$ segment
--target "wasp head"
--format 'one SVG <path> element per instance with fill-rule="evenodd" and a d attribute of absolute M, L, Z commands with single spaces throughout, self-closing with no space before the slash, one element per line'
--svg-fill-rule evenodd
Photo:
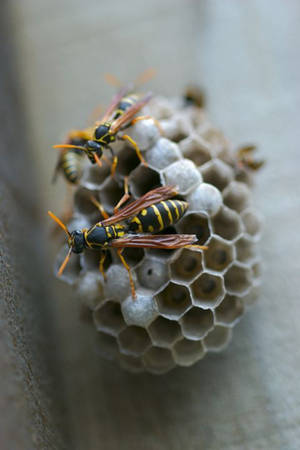
<path fill-rule="evenodd" d="M 103 153 L 102 147 L 99 143 L 94 141 L 95 140 L 88 140 L 85 145 L 86 149 L 86 152 L 88 157 L 93 164 L 97 163 L 96 162 L 95 154 L 97 155 L 99 159 L 100 159 Z"/>
<path fill-rule="evenodd" d="M 80 230 L 76 230 L 70 233 L 70 237 L 68 239 L 68 244 L 71 249 L 72 247 L 72 252 L 77 254 L 83 252 L 85 245 L 85 241 L 83 232 Z"/>

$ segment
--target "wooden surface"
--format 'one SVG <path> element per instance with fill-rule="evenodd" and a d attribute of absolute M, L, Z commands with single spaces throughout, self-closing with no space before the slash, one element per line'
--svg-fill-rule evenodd
<path fill-rule="evenodd" d="M 255 195 L 257 206 L 265 215 L 265 233 L 261 246 L 265 267 L 260 301 L 237 326 L 232 343 L 225 353 L 206 358 L 193 369 L 175 371 L 166 376 L 132 376 L 98 359 L 93 350 L 94 331 L 78 319 L 78 308 L 70 293 L 56 282 L 57 296 L 52 308 L 56 320 L 52 324 L 60 343 L 57 353 L 60 369 L 63 373 L 66 418 L 72 441 L 68 448 L 91 450 L 97 449 L 178 450 L 298 449 L 300 440 L 300 400 L 299 257 L 299 154 L 299 58 L 300 36 L 299 28 L 300 4 L 296 1 L 200 1 L 101 2 L 59 1 L 16 0 L 11 2 L 13 14 L 15 43 L 18 54 L 18 72 L 32 145 L 32 151 L 45 202 L 44 209 L 58 208 L 63 186 L 62 182 L 54 188 L 48 186 L 55 157 L 50 148 L 64 130 L 83 123 L 92 107 L 109 99 L 113 91 L 102 82 L 102 74 L 108 70 L 127 82 L 148 66 L 158 67 L 158 76 L 150 85 L 158 93 L 178 94 L 189 80 L 199 82 L 207 89 L 209 115 L 237 145 L 244 142 L 256 142 L 269 164 L 259 175 Z"/>

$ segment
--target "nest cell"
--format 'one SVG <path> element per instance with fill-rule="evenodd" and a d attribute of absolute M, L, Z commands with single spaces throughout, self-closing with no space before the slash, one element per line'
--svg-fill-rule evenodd
<path fill-rule="evenodd" d="M 209 221 L 206 217 L 201 214 L 197 213 L 187 213 L 176 226 L 179 233 L 186 234 L 196 234 L 198 241 L 197 243 L 200 245 L 204 245 L 208 240 L 210 236 L 210 232 Z"/>
<path fill-rule="evenodd" d="M 238 261 L 247 263 L 251 260 L 256 256 L 255 247 L 254 243 L 249 239 L 243 235 L 235 244 L 237 259 Z"/>
<path fill-rule="evenodd" d="M 169 266 L 165 262 L 152 258 L 146 257 L 140 266 L 136 270 L 139 283 L 144 287 L 150 289 L 157 290 L 167 283 L 169 279 Z"/>
<path fill-rule="evenodd" d="M 137 297 L 134 302 L 130 294 L 123 302 L 121 306 L 124 319 L 127 325 L 135 325 L 143 327 L 149 326 L 152 321 L 158 316 L 158 307 L 156 302 L 153 296 L 151 291 L 146 291 L 139 290 L 137 293 Z"/>
<path fill-rule="evenodd" d="M 248 234 L 252 237 L 258 239 L 261 229 L 261 219 L 257 212 L 250 209 L 245 211 L 242 214 L 242 220 L 244 224 L 247 234 Z"/>
<path fill-rule="evenodd" d="M 222 300 L 225 294 L 223 282 L 223 278 L 206 272 L 204 272 L 195 280 L 191 286 L 192 298 L 193 304 L 197 306 L 201 307 L 205 309 L 214 307 L 218 305 Z"/>
<path fill-rule="evenodd" d="M 186 195 L 198 186 L 202 181 L 201 175 L 197 169 L 193 162 L 187 159 L 182 159 L 170 165 L 162 172 L 162 176 L 163 184 L 168 185 L 173 185 L 178 187 L 178 190 L 181 195 Z"/>
<path fill-rule="evenodd" d="M 245 295 L 248 291 L 252 284 L 252 273 L 250 268 L 246 266 L 236 263 L 232 265 L 225 275 L 224 278 L 226 288 L 229 293 L 235 295 Z"/>
<path fill-rule="evenodd" d="M 177 319 L 183 315 L 191 306 L 191 300 L 189 292 L 187 288 L 181 285 L 170 282 L 157 296 L 157 302 L 159 310 L 162 315 L 167 318 L 173 319 Z"/>
<path fill-rule="evenodd" d="M 150 166 L 158 170 L 161 170 L 178 160 L 181 159 L 181 154 L 179 148 L 177 144 L 167 139 L 162 137 L 158 141 L 154 147 L 147 151 L 146 158 Z"/>
<path fill-rule="evenodd" d="M 118 154 L 118 163 L 116 169 L 116 175 L 120 175 L 121 177 L 126 176 L 127 176 L 140 164 L 140 160 L 137 155 L 136 151 L 131 147 L 128 145 L 124 145 L 126 146 L 122 148 Z"/>
<path fill-rule="evenodd" d="M 120 264 L 113 264 L 106 270 L 106 280 L 104 284 L 104 293 L 107 298 L 113 298 L 119 301 L 123 300 L 128 294 L 129 296 L 131 291 L 130 286 L 128 273 L 124 266 Z M 135 273 L 133 272 L 132 274 L 134 282 L 136 281 Z"/>
<path fill-rule="evenodd" d="M 207 161 L 211 160 L 211 154 L 210 149 L 206 142 L 198 135 L 195 134 L 190 136 L 180 142 L 180 148 L 185 158 L 187 158 L 192 161 L 193 161 L 196 166 L 200 166 L 207 162 Z"/>
<path fill-rule="evenodd" d="M 78 213 L 88 217 L 91 221 L 93 218 L 95 222 L 100 219 L 100 213 L 99 211 L 92 202 L 91 199 L 92 196 L 98 200 L 98 191 L 92 191 L 83 187 L 79 187 L 76 191 L 74 197 L 74 209 L 75 213 Z"/>
<path fill-rule="evenodd" d="M 179 282 L 188 283 L 194 279 L 202 270 L 202 253 L 197 251 L 193 251 L 188 249 L 183 249 L 179 256 L 171 265 L 171 270 L 172 280 Z"/>
<path fill-rule="evenodd" d="M 235 325 L 239 319 L 240 319 L 244 312 L 244 302 L 240 298 L 230 295 L 226 295 L 224 299 L 220 305 L 215 309 L 215 322 L 220 325 L 231 326 Z"/>
<path fill-rule="evenodd" d="M 208 269 L 221 272 L 225 270 L 232 262 L 234 258 L 234 247 L 230 244 L 219 238 L 214 235 L 209 241 L 207 250 L 204 251 L 204 255 L 205 267 Z"/>
<path fill-rule="evenodd" d="M 91 190 L 96 189 L 101 189 L 102 184 L 103 184 L 109 175 L 111 170 L 110 165 L 106 161 L 102 159 L 102 167 L 100 168 L 97 164 L 93 164 L 93 165 L 89 163 L 85 168 L 81 179 L 80 184 L 84 187 Z"/>
<path fill-rule="evenodd" d="M 212 220 L 212 226 L 215 233 L 220 236 L 227 240 L 233 240 L 240 234 L 242 230 L 242 226 L 241 222 L 240 217 L 236 212 L 224 206 L 223 206 L 218 213 Z"/>
<path fill-rule="evenodd" d="M 214 159 L 201 167 L 201 172 L 204 182 L 211 184 L 217 188 L 221 191 L 233 180 L 234 176 L 233 169 L 222 161 L 218 159 Z"/>
<path fill-rule="evenodd" d="M 151 337 L 152 343 L 160 347 L 165 347 L 170 348 L 176 340 L 177 341 L 181 336 L 181 330 L 179 324 L 175 321 L 169 320 L 163 317 L 159 316 L 149 327 L 148 331 Z"/>
<path fill-rule="evenodd" d="M 81 273 L 76 284 L 78 296 L 82 304 L 92 310 L 94 310 L 103 297 L 104 289 L 103 282 L 102 284 L 100 274 L 98 270 L 90 270 L 83 273 Z"/>
<path fill-rule="evenodd" d="M 186 366 L 184 367 L 190 366 L 204 357 L 205 353 L 205 349 L 201 341 L 192 341 L 187 339 L 183 339 L 176 343 L 173 349 L 173 353 L 175 361 L 179 366 Z"/>
<path fill-rule="evenodd" d="M 157 171 L 143 165 L 140 165 L 130 174 L 129 181 L 130 190 L 135 197 L 139 197 L 143 195 L 149 191 L 160 186 L 160 177 Z"/>
<path fill-rule="evenodd" d="M 144 369 L 143 364 L 141 358 L 130 355 L 124 354 L 120 354 L 119 358 L 120 366 L 124 369 L 130 372 L 135 373 L 140 373 L 144 371 Z"/>
<path fill-rule="evenodd" d="M 234 210 L 240 212 L 244 210 L 245 208 L 249 206 L 250 202 L 250 191 L 246 184 L 237 181 L 233 181 L 223 190 L 223 200 L 225 205 Z"/>
<path fill-rule="evenodd" d="M 171 352 L 165 348 L 155 347 L 151 347 L 143 356 L 143 361 L 147 369 L 151 372 L 155 374 L 160 374 L 165 373 L 172 369 L 175 365 Z"/>
<path fill-rule="evenodd" d="M 141 327 L 137 326 L 129 326 L 121 332 L 118 338 L 119 347 L 121 352 L 125 354 L 131 355 L 136 357 L 142 355 L 151 344 L 150 339 L 145 329 Z"/>
<path fill-rule="evenodd" d="M 205 183 L 201 183 L 187 198 L 189 205 L 189 211 L 201 212 L 205 214 L 210 217 L 212 217 L 217 214 L 222 204 L 222 197 L 220 192 L 217 188 L 210 184 Z"/>
<path fill-rule="evenodd" d="M 101 201 L 104 208 L 109 214 L 112 214 L 114 208 L 118 203 L 122 197 L 124 193 L 124 187 L 122 182 L 118 182 L 113 178 L 108 178 L 106 183 L 105 184 L 105 185 L 101 191 Z"/>
<path fill-rule="evenodd" d="M 121 310 L 120 304 L 115 301 L 109 300 L 104 303 L 100 304 L 95 310 L 93 316 L 94 316 L 94 320 L 97 330 L 104 332 L 113 336 L 117 336 L 121 330 L 125 328 L 126 324 L 125 324 Z"/>
<path fill-rule="evenodd" d="M 208 335 L 204 340 L 204 344 L 207 350 L 217 352 L 223 350 L 228 344 L 231 338 L 232 334 L 232 329 L 227 327 L 221 326 L 216 326 Z"/>
<path fill-rule="evenodd" d="M 180 320 L 183 336 L 191 340 L 198 340 L 204 337 L 213 327 L 214 321 L 213 314 L 211 310 L 206 310 L 196 307 L 192 307 Z"/>
<path fill-rule="evenodd" d="M 222 152 L 228 150 L 229 144 L 228 140 L 225 137 L 223 133 L 219 130 L 209 125 L 206 129 L 201 132 L 202 137 L 211 144 L 211 146 L 213 149 L 215 154 L 217 155 Z"/>

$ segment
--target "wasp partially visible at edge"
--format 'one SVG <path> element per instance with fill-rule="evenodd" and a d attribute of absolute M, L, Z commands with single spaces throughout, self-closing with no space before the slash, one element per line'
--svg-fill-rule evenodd
<path fill-rule="evenodd" d="M 259 169 L 264 165 L 265 161 L 263 160 L 256 159 L 253 157 L 253 153 L 256 149 L 256 145 L 246 145 L 239 148 L 236 153 L 237 159 L 237 165 L 239 169 L 248 169 L 254 171 L 258 170 Z"/>
<path fill-rule="evenodd" d="M 194 244 L 199 240 L 195 234 L 148 234 L 158 232 L 177 222 L 185 213 L 188 206 L 187 202 L 170 198 L 178 194 L 177 190 L 172 186 L 163 186 L 150 191 L 138 199 L 119 209 L 121 205 L 129 198 L 125 188 L 125 194 L 120 201 L 114 211 L 114 215 L 110 216 L 104 211 L 102 205 L 93 198 L 93 203 L 97 206 L 104 218 L 89 229 L 85 228 L 70 232 L 64 224 L 49 210 L 48 213 L 52 219 L 58 223 L 68 236 L 69 251 L 58 272 L 59 277 L 62 274 L 68 262 L 72 252 L 77 254 L 81 253 L 86 249 L 102 250 L 99 265 L 99 269 L 105 280 L 104 265 L 106 251 L 110 248 L 116 248 L 118 256 L 128 272 L 131 287 L 132 299 L 136 298 L 135 288 L 130 268 L 122 254 L 123 248 L 147 248 L 168 249 L 189 248 L 206 249 L 207 247 Z"/>
<path fill-rule="evenodd" d="M 100 121 L 96 121 L 94 126 L 81 130 L 73 130 L 69 135 L 69 139 L 82 139 L 83 145 L 77 145 L 66 143 L 55 145 L 53 147 L 68 150 L 73 149 L 85 152 L 92 164 L 98 163 L 101 166 L 101 158 L 103 154 L 103 149 L 108 148 L 112 155 L 113 160 L 111 168 L 112 175 L 114 175 L 118 159 L 110 145 L 118 139 L 116 138 L 129 142 L 136 152 L 138 157 L 143 164 L 147 165 L 136 142 L 127 134 L 118 135 L 119 131 L 122 131 L 133 125 L 140 120 L 152 119 L 160 130 L 159 123 L 153 117 L 146 115 L 133 118 L 152 98 L 151 92 L 142 97 L 141 95 L 134 92 L 134 88 L 129 85 L 120 89 L 113 99 Z"/>

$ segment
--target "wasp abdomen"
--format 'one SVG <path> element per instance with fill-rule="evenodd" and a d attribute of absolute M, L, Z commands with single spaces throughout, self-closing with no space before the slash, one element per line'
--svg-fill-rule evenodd
<path fill-rule="evenodd" d="M 179 200 L 166 200 L 168 201 L 163 201 L 144 209 L 137 215 L 131 219 L 128 225 L 128 231 L 140 233 L 145 232 L 156 232 L 161 231 L 171 225 L 176 223 L 184 214 L 188 206 L 187 202 Z"/>
<path fill-rule="evenodd" d="M 71 183 L 76 184 L 79 180 L 81 176 L 82 170 L 82 158 L 83 160 L 82 154 L 72 150 L 68 150 L 70 151 L 65 152 L 61 155 L 60 164 L 61 169 L 63 172 L 67 180 Z"/>

